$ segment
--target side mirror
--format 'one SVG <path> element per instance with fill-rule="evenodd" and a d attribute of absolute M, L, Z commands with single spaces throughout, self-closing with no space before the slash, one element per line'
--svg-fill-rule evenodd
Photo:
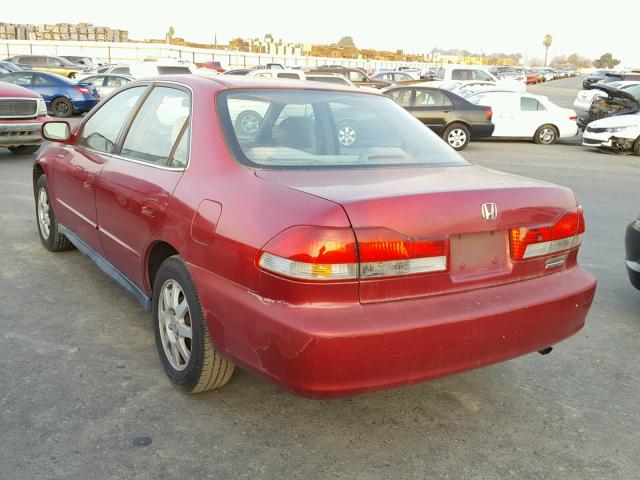
<path fill-rule="evenodd" d="M 70 125 L 65 121 L 51 121 L 43 123 L 42 131 L 42 135 L 44 139 L 56 142 L 67 142 L 70 138 Z"/>

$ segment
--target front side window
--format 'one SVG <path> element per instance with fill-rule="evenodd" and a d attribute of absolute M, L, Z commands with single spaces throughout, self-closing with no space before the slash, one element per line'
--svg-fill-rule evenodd
<path fill-rule="evenodd" d="M 456 70 L 452 70 L 451 80 L 460 80 L 464 81 L 473 79 L 472 71 L 468 69 L 454 69 Z"/>
<path fill-rule="evenodd" d="M 103 86 L 104 78 L 106 77 L 102 76 L 96 76 L 92 77 L 86 78 L 82 80 L 84 83 L 89 83 L 95 86 Z"/>
<path fill-rule="evenodd" d="M 349 79 L 353 82 L 361 82 L 365 81 L 365 76 L 361 72 L 355 71 L 349 71 Z"/>
<path fill-rule="evenodd" d="M 15 73 L 17 74 L 12 74 L 2 77 L 2 81 L 13 84 L 23 86 L 30 86 L 32 82 L 32 74 L 23 74 Z"/>
<path fill-rule="evenodd" d="M 277 76 L 279 78 L 292 79 L 299 80 L 300 78 L 300 76 L 298 74 L 294 73 L 278 73 Z"/>
<path fill-rule="evenodd" d="M 78 144 L 90 149 L 105 153 L 112 153 L 115 147 L 117 138 L 124 124 L 135 105 L 143 94 L 147 87 L 141 86 L 128 89 L 116 95 L 110 99 L 88 119 L 83 128 Z"/>
<path fill-rule="evenodd" d="M 218 108 L 227 140 L 235 156 L 240 162 L 255 168 L 295 169 L 358 168 L 390 166 L 466 165 L 465 161 L 428 129 L 389 98 L 365 94 L 330 91 L 273 89 L 257 90 L 240 89 L 221 92 L 218 98 Z M 243 120 L 257 118 L 260 122 L 251 123 L 253 132 L 250 136 L 243 128 Z"/>
<path fill-rule="evenodd" d="M 131 81 L 123 77 L 107 77 L 106 80 L 106 86 L 109 87 L 119 87 L 129 83 Z"/>
<path fill-rule="evenodd" d="M 169 165 L 172 159 L 171 155 L 177 142 L 181 139 L 190 116 L 190 97 L 185 91 L 174 88 L 161 86 L 153 89 L 138 112 L 127 134 L 120 153 L 122 156 L 158 165 Z"/>

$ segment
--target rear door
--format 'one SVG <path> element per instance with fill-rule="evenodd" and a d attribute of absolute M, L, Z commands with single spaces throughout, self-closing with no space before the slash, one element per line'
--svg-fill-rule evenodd
<path fill-rule="evenodd" d="M 445 126 L 451 120 L 453 109 L 453 104 L 445 94 L 435 89 L 416 88 L 412 107 L 410 109 L 413 115 L 437 133 L 441 133 Z"/>
<path fill-rule="evenodd" d="M 528 137 L 533 137 L 538 128 L 549 121 L 549 115 L 544 106 L 535 98 L 526 96 L 522 96 L 520 100 L 520 110 L 516 117 L 516 122 L 521 131 L 519 136 Z"/>
<path fill-rule="evenodd" d="M 143 254 L 153 234 L 161 226 L 174 189 L 187 166 L 190 134 L 191 96 L 187 89 L 173 84 L 156 83 L 152 88 L 129 122 L 120 138 L 113 154 L 103 169 L 97 189 L 96 200 L 100 236 L 107 260 L 138 286 L 143 287 Z"/>
<path fill-rule="evenodd" d="M 115 96 L 93 113 L 80 128 L 75 145 L 65 145 L 55 162 L 52 183 L 55 195 L 55 211 L 62 224 L 74 232 L 92 249 L 97 253 L 104 254 L 99 236 L 96 206 L 96 196 L 95 189 L 102 170 L 114 148 L 119 134 L 136 103 L 142 96 L 147 87 L 141 86 L 126 90 Z"/>

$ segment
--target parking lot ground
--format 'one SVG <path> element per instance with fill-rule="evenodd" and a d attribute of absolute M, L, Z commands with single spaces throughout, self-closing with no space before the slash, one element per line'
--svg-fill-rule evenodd
<path fill-rule="evenodd" d="M 180 393 L 169 384 L 157 359 L 150 319 L 137 302 L 77 251 L 53 254 L 41 247 L 36 230 L 31 182 L 32 157 L 0 153 L 0 430 L 0 479 L 144 479 L 335 478 L 382 479 L 390 478 L 507 479 L 634 479 L 640 470 L 640 294 L 628 284 L 623 265 L 623 228 L 639 213 L 640 157 L 601 154 L 570 143 L 543 147 L 527 142 L 473 142 L 463 154 L 470 161 L 489 167 L 558 183 L 573 188 L 585 207 L 587 226 L 579 261 L 598 277 L 599 286 L 586 328 L 544 356 L 535 353 L 490 367 L 409 387 L 339 400 L 321 401 L 299 398 L 239 369 L 230 383 L 221 390 L 192 396 Z M 549 90 L 566 87 L 548 85 L 535 88 Z"/>

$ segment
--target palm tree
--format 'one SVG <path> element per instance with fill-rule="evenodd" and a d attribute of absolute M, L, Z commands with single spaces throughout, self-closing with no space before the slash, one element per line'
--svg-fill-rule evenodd
<path fill-rule="evenodd" d="M 552 44 L 552 35 L 548 34 L 544 36 L 543 44 L 545 47 L 545 57 L 544 64 L 545 68 L 547 66 L 548 50 L 549 48 Z"/>

